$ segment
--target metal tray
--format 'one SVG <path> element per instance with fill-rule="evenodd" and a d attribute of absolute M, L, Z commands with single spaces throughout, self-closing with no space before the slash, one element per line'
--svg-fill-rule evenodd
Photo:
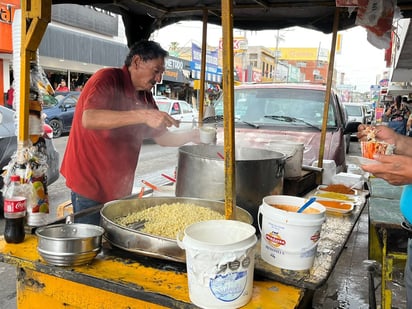
<path fill-rule="evenodd" d="M 337 199 L 321 198 L 317 197 L 316 202 L 317 202 L 321 204 L 325 207 L 327 212 L 330 213 L 335 214 L 333 213 L 340 214 L 348 214 L 352 213 L 353 209 L 354 209 L 355 205 L 353 202 L 342 200 Z M 322 201 L 329 202 L 327 201 L 331 202 L 345 204 L 349 205 L 351 206 L 347 209 L 344 209 L 330 206 L 323 204 Z"/>
<path fill-rule="evenodd" d="M 152 207 L 166 203 L 191 203 L 212 209 L 224 214 L 225 210 L 224 202 L 194 198 L 178 197 L 148 197 L 139 199 L 117 200 L 106 203 L 101 210 L 101 224 L 105 231 L 104 237 L 111 245 L 127 251 L 140 254 L 151 257 L 180 262 L 186 262 L 185 251 L 179 247 L 176 240 L 153 235 L 134 230 L 115 223 L 114 220 L 119 217 L 128 215 L 130 213 L 143 210 Z M 252 217 L 247 211 L 239 207 L 236 207 L 236 220 L 252 224 Z"/>

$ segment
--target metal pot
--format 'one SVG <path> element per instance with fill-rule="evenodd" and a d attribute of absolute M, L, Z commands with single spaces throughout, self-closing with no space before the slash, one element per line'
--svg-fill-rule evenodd
<path fill-rule="evenodd" d="M 301 177 L 302 169 L 304 148 L 304 144 L 296 142 L 284 140 L 271 140 L 267 145 L 267 149 L 280 152 L 286 154 L 287 157 L 285 162 L 284 175 L 284 179 Z"/>
<path fill-rule="evenodd" d="M 58 224 L 41 227 L 36 229 L 36 234 L 38 238 L 38 252 L 45 261 L 50 264 L 60 266 L 75 266 L 88 263 L 94 259 L 101 249 L 102 237 L 104 233 L 104 229 L 102 227 L 90 224 L 72 223 L 74 224 Z"/>
<path fill-rule="evenodd" d="M 145 198 L 112 201 L 105 204 L 101 211 L 101 224 L 105 230 L 104 236 L 111 245 L 127 251 L 158 258 L 181 262 L 185 262 L 186 258 L 185 253 L 178 245 L 176 240 L 162 237 L 141 232 L 115 223 L 115 219 L 129 214 L 162 204 L 181 203 L 191 203 L 212 209 L 224 214 L 226 205 L 222 202 L 202 199 L 174 197 L 149 197 Z M 237 220 L 252 224 L 252 218 L 248 212 L 238 207 L 235 212 Z M 169 219 L 173 221 L 174 217 Z"/>
<path fill-rule="evenodd" d="M 236 189 L 236 204 L 246 210 L 251 214 L 256 228 L 258 209 L 262 202 L 263 197 L 274 194 L 283 194 L 283 188 L 284 166 L 285 165 L 286 155 L 282 153 L 263 149 L 241 147 L 236 149 L 235 153 Z M 224 200 L 225 196 L 225 189 L 224 160 L 218 155 L 223 153 L 223 147 L 214 145 L 187 145 L 179 148 L 176 185 L 176 196 L 185 197 L 190 197 L 217 200 Z"/>

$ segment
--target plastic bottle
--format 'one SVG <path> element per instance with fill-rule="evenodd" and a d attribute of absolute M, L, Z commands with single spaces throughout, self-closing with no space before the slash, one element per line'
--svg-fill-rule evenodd
<path fill-rule="evenodd" d="M 24 241 L 25 236 L 25 232 L 24 225 L 25 227 L 26 204 L 26 199 L 23 188 L 20 183 L 20 176 L 16 175 L 12 175 L 10 178 L 11 182 L 10 183 L 5 191 L 4 198 L 4 211 L 5 225 L 4 238 L 7 243 L 20 243 Z"/>

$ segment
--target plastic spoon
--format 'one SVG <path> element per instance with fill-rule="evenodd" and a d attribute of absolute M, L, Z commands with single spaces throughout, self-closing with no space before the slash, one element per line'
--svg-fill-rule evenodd
<path fill-rule="evenodd" d="M 156 186 L 155 185 L 148 182 L 149 181 L 142 180 L 142 183 L 149 187 L 153 190 L 158 191 L 160 191 L 160 189 Z"/>
<path fill-rule="evenodd" d="M 316 201 L 316 197 L 312 197 L 307 201 L 305 202 L 303 206 L 302 206 L 298 209 L 297 213 L 301 213 L 314 202 Z"/>
<path fill-rule="evenodd" d="M 176 179 L 169 176 L 163 173 L 161 175 L 167 179 L 175 183 L 176 181 Z"/>

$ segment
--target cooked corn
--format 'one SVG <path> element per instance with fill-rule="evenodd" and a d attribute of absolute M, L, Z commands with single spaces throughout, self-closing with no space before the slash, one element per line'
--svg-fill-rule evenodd
<path fill-rule="evenodd" d="M 167 238 L 176 239 L 178 232 L 184 230 L 185 227 L 197 222 L 208 220 L 220 220 L 225 218 L 225 216 L 216 211 L 209 208 L 187 203 L 173 203 L 171 204 L 164 204 L 151 207 L 141 211 L 131 213 L 126 216 L 117 218 L 113 221 L 120 225 L 126 226 L 139 221 L 145 221 L 144 227 L 140 231 L 153 235 L 161 236 Z"/>

